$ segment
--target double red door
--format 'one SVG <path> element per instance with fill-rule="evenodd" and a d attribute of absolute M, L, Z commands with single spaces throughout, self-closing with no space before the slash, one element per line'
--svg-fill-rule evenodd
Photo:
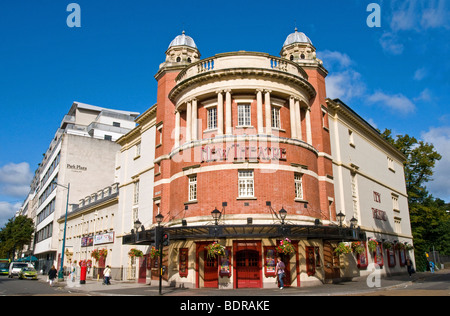
<path fill-rule="evenodd" d="M 235 282 L 237 288 L 258 288 L 262 287 L 262 280 L 261 249 L 261 242 L 235 242 L 235 250 L 236 248 L 235 257 Z"/>
<path fill-rule="evenodd" d="M 204 287 L 207 288 L 218 288 L 218 259 L 217 257 L 211 258 L 207 256 L 207 252 L 205 250 L 204 255 Z"/>

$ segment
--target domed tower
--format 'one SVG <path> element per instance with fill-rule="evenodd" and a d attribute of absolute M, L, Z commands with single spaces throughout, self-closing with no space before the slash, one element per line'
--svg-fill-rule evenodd
<path fill-rule="evenodd" d="M 161 64 L 160 68 L 164 67 L 168 67 L 183 68 L 192 63 L 201 59 L 201 55 L 192 37 L 186 35 L 184 30 L 181 35 L 176 36 L 174 40 L 170 44 L 166 53 L 166 61 L 162 64 Z"/>
<path fill-rule="evenodd" d="M 297 28 L 295 28 L 295 31 L 288 36 L 285 41 L 282 49 L 280 55 L 282 57 L 298 63 L 308 63 L 315 62 L 322 65 L 322 61 L 318 60 L 316 56 L 316 50 L 311 41 L 303 32 L 299 32 Z"/>
<path fill-rule="evenodd" d="M 318 165 L 322 173 L 320 176 L 332 178 L 333 176 L 331 154 L 331 147 L 328 122 L 328 110 L 326 100 L 326 88 L 325 79 L 329 72 L 323 66 L 323 62 L 316 57 L 316 49 L 313 45 L 309 37 L 295 28 L 294 33 L 289 34 L 284 43 L 280 54 L 282 58 L 287 59 L 299 65 L 308 74 L 308 82 L 314 87 L 316 94 L 306 110 L 306 114 L 310 116 L 311 123 L 312 145 L 322 153 L 318 158 Z M 329 201 L 334 198 L 334 187 L 329 183 L 323 182 L 321 185 L 321 210 L 327 210 L 333 208 Z"/>

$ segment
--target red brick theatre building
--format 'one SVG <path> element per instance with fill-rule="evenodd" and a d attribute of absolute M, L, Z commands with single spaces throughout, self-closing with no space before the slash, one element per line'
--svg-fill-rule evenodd
<path fill-rule="evenodd" d="M 173 40 L 166 52 L 166 58 L 155 77 L 158 83 L 157 104 L 137 119 L 138 127 L 118 141 L 122 146 L 122 156 L 136 144 L 142 153 L 147 146 L 154 157 L 128 180 L 121 182 L 120 201 L 126 188 L 137 182 L 140 196 L 152 194 L 146 213 L 142 214 L 142 202 L 134 212 L 131 220 L 138 223 L 136 230 L 123 236 L 124 254 L 130 248 L 139 248 L 146 254 L 138 263 L 140 278 L 157 279 L 159 259 L 151 256 L 151 248 L 155 243 L 155 231 L 158 221 L 170 238 L 170 244 L 163 249 L 164 282 L 171 285 L 199 288 L 275 288 L 275 267 L 277 255 L 286 263 L 285 286 L 300 287 L 372 273 L 372 265 L 384 273 L 403 273 L 400 262 L 410 253 L 406 246 L 412 243 L 401 154 L 381 138 L 378 132 L 340 100 L 327 100 L 325 80 L 328 73 L 323 64 L 316 56 L 316 49 L 308 37 L 296 29 L 285 41 L 279 57 L 263 53 L 245 51 L 221 53 L 203 60 L 193 39 L 184 33 Z M 136 162 L 136 154 L 122 158 L 118 172 Z M 360 249 L 352 253 L 339 253 L 334 250 L 345 245 Z M 404 245 L 404 252 L 382 248 L 387 243 Z M 119 212 L 131 212 L 132 207 L 119 202 Z M 152 169 L 153 179 L 143 181 L 138 178 Z M 150 141 L 144 142 L 145 133 L 151 133 Z"/>

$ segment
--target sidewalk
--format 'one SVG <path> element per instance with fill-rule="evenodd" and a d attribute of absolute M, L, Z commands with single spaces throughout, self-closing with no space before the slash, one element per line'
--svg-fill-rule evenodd
<path fill-rule="evenodd" d="M 214 296 L 218 297 L 223 296 L 240 296 L 244 297 L 255 296 L 330 296 L 355 295 L 369 293 L 409 285 L 415 282 L 424 280 L 437 274 L 449 274 L 450 270 L 441 270 L 432 275 L 430 272 L 420 272 L 413 274 L 411 278 L 407 274 L 389 277 L 381 277 L 381 287 L 370 287 L 367 282 L 367 277 L 360 277 L 353 280 L 336 284 L 328 284 L 312 287 L 296 287 L 286 288 L 282 290 L 276 289 L 235 289 L 231 290 L 209 289 L 187 289 L 163 286 L 162 290 L 163 296 Z M 81 292 L 95 296 L 159 296 L 159 289 L 157 281 L 152 281 L 151 285 L 126 282 L 111 281 L 112 285 L 102 285 L 102 280 L 87 280 L 83 286 L 76 282 L 67 281 L 56 283 L 55 286 L 62 287 L 71 292 Z M 42 276 L 41 281 L 45 282 L 46 277 Z"/>

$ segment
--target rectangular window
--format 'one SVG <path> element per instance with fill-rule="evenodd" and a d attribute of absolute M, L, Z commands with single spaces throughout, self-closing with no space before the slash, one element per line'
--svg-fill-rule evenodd
<path fill-rule="evenodd" d="M 399 212 L 400 210 L 399 205 L 398 196 L 397 196 L 393 194 L 392 195 L 392 200 L 393 206 L 393 210 Z"/>
<path fill-rule="evenodd" d="M 400 234 L 402 233 L 401 224 L 401 218 L 395 217 L 394 218 L 394 229 L 395 233 Z"/>
<path fill-rule="evenodd" d="M 190 176 L 189 179 L 189 201 L 196 201 L 197 199 L 197 177 L 196 175 L 194 176 Z"/>
<path fill-rule="evenodd" d="M 357 174 L 353 173 L 351 175 L 351 182 L 352 198 L 353 210 L 354 216 L 357 220 L 359 218 L 358 214 L 359 214 L 358 192 L 356 175 Z"/>
<path fill-rule="evenodd" d="M 300 174 L 295 174 L 294 178 L 295 188 L 295 198 L 303 200 L 303 196 L 302 181 L 302 175 Z"/>
<path fill-rule="evenodd" d="M 254 197 L 254 175 L 253 170 L 246 170 L 242 171 L 238 171 L 238 183 L 239 197 Z"/>
<path fill-rule="evenodd" d="M 213 129 L 217 129 L 217 108 L 215 107 L 208 109 L 207 124 L 207 129 L 209 130 Z"/>
<path fill-rule="evenodd" d="M 141 143 L 138 143 L 136 146 L 136 148 L 135 157 L 139 157 L 141 154 Z"/>
<path fill-rule="evenodd" d="M 135 182 L 134 183 L 134 191 L 133 204 L 135 205 L 139 203 L 139 181 Z"/>
<path fill-rule="evenodd" d="M 354 138 L 353 131 L 349 130 L 348 129 L 349 141 L 349 145 L 353 147 L 355 147 Z"/>
<path fill-rule="evenodd" d="M 251 108 L 250 104 L 239 104 L 238 107 L 238 126 L 251 126 Z"/>
<path fill-rule="evenodd" d="M 394 172 L 395 172 L 394 164 L 394 160 L 392 158 L 388 157 L 387 156 L 388 168 L 388 169 Z"/>
<path fill-rule="evenodd" d="M 271 108 L 272 120 L 272 127 L 275 128 L 279 129 L 281 128 L 280 115 L 280 108 L 278 107 L 273 107 Z"/>

